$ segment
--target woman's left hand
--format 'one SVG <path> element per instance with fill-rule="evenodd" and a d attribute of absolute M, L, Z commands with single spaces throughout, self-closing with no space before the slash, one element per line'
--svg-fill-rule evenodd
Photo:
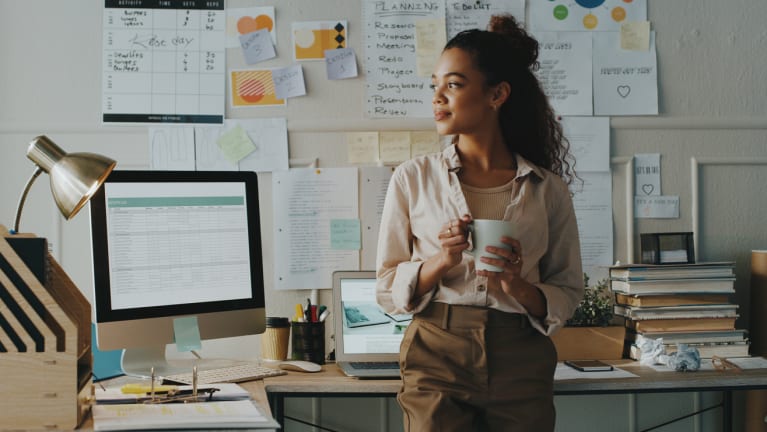
<path fill-rule="evenodd" d="M 487 246 L 485 250 L 488 252 L 498 256 L 501 258 L 494 258 L 486 256 L 479 257 L 481 261 L 487 264 L 495 266 L 504 269 L 500 272 L 484 270 L 477 270 L 478 275 L 487 277 L 490 285 L 496 285 L 500 282 L 500 288 L 507 294 L 512 295 L 512 290 L 511 285 L 516 280 L 523 280 L 521 276 L 521 271 L 523 264 L 523 256 L 521 244 L 518 240 L 505 236 L 500 239 L 510 249 L 491 246 Z"/>

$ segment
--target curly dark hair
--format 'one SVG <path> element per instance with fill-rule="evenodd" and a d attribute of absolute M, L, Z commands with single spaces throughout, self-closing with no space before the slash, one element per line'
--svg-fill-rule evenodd
<path fill-rule="evenodd" d="M 444 49 L 459 48 L 471 54 L 477 68 L 484 74 L 487 86 L 493 86 L 505 81 L 511 86 L 511 94 L 499 111 L 499 120 L 504 139 L 509 149 L 537 165 L 547 169 L 560 176 L 569 185 L 576 176 L 574 169 L 575 160 L 571 153 L 568 140 L 563 136 L 562 127 L 548 101 L 534 72 L 539 67 L 538 60 L 539 43 L 523 29 L 512 15 L 496 15 L 491 18 L 487 31 L 474 29 L 460 32 L 447 43 Z"/>

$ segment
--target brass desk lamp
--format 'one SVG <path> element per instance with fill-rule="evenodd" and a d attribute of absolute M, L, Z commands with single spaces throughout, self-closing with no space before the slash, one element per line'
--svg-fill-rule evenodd
<path fill-rule="evenodd" d="M 43 172 L 49 173 L 52 192 L 58 207 L 67 220 L 75 215 L 99 188 L 117 163 L 109 158 L 89 153 L 66 153 L 45 136 L 38 136 L 30 144 L 26 155 L 38 166 L 21 194 L 12 233 L 0 224 L 0 289 L 3 299 L 0 303 L 0 314 L 7 324 L 0 328 L 0 395 L 0 412 L 4 413 L 0 428 L 21 429 L 74 429 L 86 416 L 93 393 L 92 386 L 91 305 L 48 251 L 46 241 L 31 234 L 18 234 L 20 215 L 32 183 Z"/>

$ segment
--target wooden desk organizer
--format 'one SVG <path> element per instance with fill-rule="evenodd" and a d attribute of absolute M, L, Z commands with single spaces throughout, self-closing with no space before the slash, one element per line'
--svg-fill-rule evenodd
<path fill-rule="evenodd" d="M 0 378 L 0 406 L 2 429 L 73 429 L 80 424 L 88 410 L 93 391 L 92 387 L 91 316 L 91 305 L 47 251 L 47 242 L 30 234 L 10 235 L 6 228 L 0 225 Z M 21 256 L 33 267 L 39 263 L 48 280 L 43 285 Z M 33 250 L 31 254 L 19 254 L 16 250 Z M 27 255 L 33 255 L 31 262 Z"/>

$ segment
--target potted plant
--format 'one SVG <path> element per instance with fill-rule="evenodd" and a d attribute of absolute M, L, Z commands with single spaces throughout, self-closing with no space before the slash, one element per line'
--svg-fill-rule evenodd
<path fill-rule="evenodd" d="M 625 329 L 624 325 L 611 325 L 614 316 L 613 307 L 613 296 L 606 279 L 602 279 L 593 287 L 589 286 L 589 277 L 584 272 L 584 281 L 585 289 L 584 296 L 571 319 L 567 321 L 566 326 L 553 335 L 552 339 L 558 352 L 558 360 L 597 359 L 619 359 L 623 356 Z"/>

